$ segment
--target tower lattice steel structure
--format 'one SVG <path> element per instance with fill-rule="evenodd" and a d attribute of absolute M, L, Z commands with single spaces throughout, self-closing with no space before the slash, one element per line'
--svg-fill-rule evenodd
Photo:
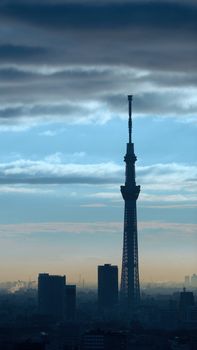
<path fill-rule="evenodd" d="M 137 159 L 134 152 L 134 145 L 132 142 L 132 96 L 130 95 L 128 96 L 129 108 L 129 119 L 128 123 L 129 131 L 129 141 L 127 144 L 127 150 L 125 155 L 124 160 L 126 164 L 125 181 L 125 185 L 121 186 L 121 190 L 122 196 L 125 202 L 124 219 L 124 228 L 123 249 L 122 264 L 121 287 L 121 297 L 129 314 L 133 314 L 136 310 L 139 304 L 140 300 L 139 272 L 138 267 L 138 249 L 137 226 L 137 219 L 136 202 L 139 195 L 140 190 L 140 186 L 136 186 L 135 175 L 135 163 Z"/>

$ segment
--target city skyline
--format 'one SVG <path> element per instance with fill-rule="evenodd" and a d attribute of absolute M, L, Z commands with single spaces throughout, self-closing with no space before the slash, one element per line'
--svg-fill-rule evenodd
<path fill-rule="evenodd" d="M 136 182 L 142 186 L 138 204 L 138 225 L 140 278 L 142 282 L 171 280 L 178 281 L 196 272 L 197 221 L 196 184 L 197 167 L 196 162 L 197 91 L 196 84 L 196 21 L 197 7 L 194 1 L 137 1 L 124 2 L 108 0 L 104 3 L 74 1 L 72 4 L 65 0 L 58 1 L 46 0 L 41 4 L 37 1 L 24 1 L 4 0 L 0 6 L 1 31 L 0 38 L 0 267 L 0 281 L 24 279 L 35 279 L 40 272 L 67 276 L 69 283 L 76 283 L 81 277 L 88 284 L 97 282 L 97 265 L 109 264 L 121 266 L 124 207 L 119 187 L 124 182 L 124 164 L 123 159 L 127 137 L 127 111 L 126 96 L 130 93 L 135 95 L 133 107 L 135 152 L 138 158 L 136 166 Z"/>

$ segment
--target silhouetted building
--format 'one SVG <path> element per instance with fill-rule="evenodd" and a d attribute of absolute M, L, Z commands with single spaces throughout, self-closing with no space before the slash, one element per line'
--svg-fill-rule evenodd
<path fill-rule="evenodd" d="M 118 301 L 118 268 L 117 266 L 113 266 L 109 264 L 106 264 L 102 266 L 98 266 L 98 305 L 100 310 L 104 310 L 111 309 L 117 305 Z"/>
<path fill-rule="evenodd" d="M 39 313 L 43 315 L 47 315 L 52 317 L 56 319 L 63 319 L 64 317 L 65 295 L 65 284 L 66 280 L 65 276 L 50 275 L 47 273 L 40 273 L 38 279 L 38 303 Z"/>
<path fill-rule="evenodd" d="M 65 319 L 69 321 L 71 321 L 75 320 L 76 312 L 76 285 L 66 285 L 65 288 Z"/>
<path fill-rule="evenodd" d="M 189 287 L 190 285 L 190 276 L 185 276 L 184 281 L 184 283 L 185 287 Z"/>
<path fill-rule="evenodd" d="M 191 286 L 195 288 L 197 288 L 197 275 L 195 274 L 194 273 L 191 277 Z"/>
<path fill-rule="evenodd" d="M 188 308 L 187 315 L 187 320 L 190 324 L 192 327 L 193 325 L 196 330 L 197 328 L 197 304 L 196 306 L 192 306 Z"/>
<path fill-rule="evenodd" d="M 132 142 L 132 96 L 128 96 L 129 106 L 129 141 L 127 144 L 127 151 L 124 160 L 126 164 L 125 181 L 125 185 L 121 186 L 121 190 L 122 196 L 125 202 L 124 221 L 124 227 L 123 250 L 122 263 L 121 286 L 121 299 L 123 303 L 125 311 L 127 311 L 129 317 L 131 317 L 139 305 L 140 299 L 139 270 L 138 272 L 138 249 L 137 226 L 137 215 L 136 202 L 140 192 L 140 186 L 136 186 L 135 175 L 135 163 L 137 159 L 134 152 L 134 145 Z"/>
<path fill-rule="evenodd" d="M 179 305 L 179 309 L 180 315 L 181 320 L 186 320 L 187 316 L 188 310 L 190 307 L 194 306 L 194 297 L 193 292 L 188 292 L 184 287 L 183 292 L 180 293 Z"/>

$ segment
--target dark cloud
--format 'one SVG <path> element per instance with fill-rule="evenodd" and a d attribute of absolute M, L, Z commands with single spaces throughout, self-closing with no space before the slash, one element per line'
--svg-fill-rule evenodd
<path fill-rule="evenodd" d="M 92 29 L 101 30 L 110 29 L 120 30 L 126 28 L 130 28 L 135 29 L 136 27 L 149 28 L 161 28 L 167 30 L 178 29 L 182 31 L 182 25 L 184 22 L 184 28 L 190 30 L 197 30 L 197 24 L 196 20 L 197 12 L 197 7 L 185 4 L 167 3 L 155 1 L 143 2 L 105 4 L 75 3 L 44 4 L 22 3 L 5 3 L 1 5 L 1 12 L 3 16 L 25 22 L 53 29 L 72 29 L 87 30 Z"/>
<path fill-rule="evenodd" d="M 64 184 L 68 183 L 97 184 L 102 184 L 117 183 L 120 179 L 120 174 L 123 175 L 123 168 L 114 163 L 83 164 L 73 163 L 65 163 L 55 155 L 49 157 L 42 160 L 37 160 L 37 161 L 25 159 L 18 160 L 8 163 L 0 163 L 0 184 Z"/>
<path fill-rule="evenodd" d="M 131 92 L 135 94 L 135 114 L 183 116 L 195 115 L 197 107 L 194 100 L 197 78 L 196 74 L 197 66 L 197 7 L 194 1 L 111 1 L 85 1 L 49 0 L 37 1 L 29 0 L 25 1 L 3 0 L 0 5 L 1 32 L 0 37 L 0 124 L 24 123 L 33 125 L 32 120 L 36 123 L 54 121 L 81 121 L 86 115 L 87 120 L 108 120 L 98 115 L 96 109 L 102 108 L 110 119 L 113 115 L 118 116 L 125 111 L 125 101 L 123 96 Z M 95 104 L 95 111 L 87 106 L 90 102 Z M 187 91 L 185 87 L 191 88 L 191 94 Z M 191 101 L 186 102 L 192 96 Z"/>
<path fill-rule="evenodd" d="M 8 44 L 3 44 L 5 45 L 0 45 L 0 62 L 8 63 L 10 62 L 27 61 L 34 62 L 44 56 L 46 57 L 47 52 L 49 51 L 45 48 L 29 46 L 16 45 Z"/>
<path fill-rule="evenodd" d="M 21 37 L 26 44 L 30 41 L 35 42 L 35 36 L 39 43 L 50 51 L 46 58 L 40 55 L 40 63 L 103 64 L 126 64 L 136 67 L 145 67 L 153 69 L 184 69 L 188 70 L 196 67 L 195 58 L 196 54 L 197 16 L 197 6 L 183 3 L 139 2 L 95 5 L 90 3 L 78 4 L 53 4 L 45 2 L 45 4 L 31 3 L 10 3 L 1 5 L 1 14 L 4 20 L 10 22 L 13 27 L 19 28 L 19 43 Z M 44 35 L 37 31 L 45 27 Z M 21 28 L 22 22 L 26 27 Z M 24 36 L 27 30 L 29 35 Z M 17 38 L 17 29 L 15 34 Z"/>
<path fill-rule="evenodd" d="M 72 114 L 77 112 L 77 106 L 65 105 L 51 105 L 53 106 L 47 105 L 36 105 L 34 106 L 28 106 L 30 107 L 25 106 L 13 107 L 5 108 L 0 110 L 0 118 L 16 118 L 19 116 L 23 117 L 24 116 L 39 116 L 44 114 L 47 115 L 54 115 L 55 113 L 59 115 L 64 115 L 67 113 Z"/>
<path fill-rule="evenodd" d="M 48 185 L 76 183 L 81 184 L 120 184 L 124 174 L 124 167 L 112 162 L 105 163 L 91 164 L 66 163 L 56 159 L 52 156 L 44 159 L 35 161 L 28 159 L 17 160 L 9 163 L 0 163 L 0 185 L 25 184 L 33 184 L 35 185 L 44 184 Z M 191 193 L 196 191 L 191 180 L 191 175 L 194 179 L 195 177 L 197 169 L 195 165 L 189 165 L 173 163 L 160 164 L 136 167 L 139 181 L 142 185 L 152 185 L 161 184 L 160 189 L 162 190 L 163 185 L 173 188 L 177 187 L 183 190 L 187 190 Z"/>
<path fill-rule="evenodd" d="M 47 185 L 70 184 L 113 184 L 119 183 L 120 180 L 116 178 L 110 177 L 112 178 L 104 178 L 106 177 L 99 178 L 95 176 L 85 176 L 87 177 L 79 176 L 75 176 L 71 175 L 73 176 L 55 177 L 23 177 L 25 178 L 21 177 L 20 178 L 14 177 L 0 178 L 0 185 L 4 185 L 25 184 L 39 185 L 43 184 Z"/>
<path fill-rule="evenodd" d="M 7 68 L 3 69 L 0 69 L 0 81 L 4 81 L 12 83 L 14 81 L 18 81 L 20 85 L 21 81 L 29 81 L 29 79 L 33 79 L 37 75 L 30 72 L 27 72 L 23 71 L 13 68 Z"/>
<path fill-rule="evenodd" d="M 141 93 L 141 92 L 135 94 L 133 103 L 135 111 L 135 115 L 148 116 L 157 116 L 161 117 L 174 116 L 183 120 L 183 116 L 192 115 L 196 118 L 197 111 L 197 107 L 195 103 L 188 105 L 185 103 L 183 95 L 176 92 L 160 92 L 154 91 L 156 92 L 145 92 Z M 105 97 L 107 105 L 115 112 L 123 113 L 125 110 L 125 104 L 122 95 L 110 95 Z"/>
<path fill-rule="evenodd" d="M 86 118 L 90 117 L 90 111 L 86 108 L 80 105 L 71 104 L 69 103 L 60 105 L 56 104 L 36 105 L 26 105 L 11 107 L 0 108 L 0 122 L 2 126 L 17 125 L 22 125 L 25 127 L 32 126 L 38 124 L 46 123 L 63 122 L 75 122 L 83 116 Z"/>
<path fill-rule="evenodd" d="M 0 68 L 0 80 L 5 81 L 12 86 L 13 82 L 24 85 L 24 83 L 28 85 L 29 81 L 37 82 L 43 84 L 55 86 L 55 90 L 59 86 L 62 90 L 62 85 L 63 83 L 67 84 L 67 95 L 69 90 L 78 94 L 77 90 L 81 91 L 82 96 L 84 90 L 88 93 L 95 91 L 98 95 L 105 87 L 109 88 L 113 86 L 114 91 L 122 85 L 131 83 L 135 84 L 150 83 L 158 87 L 179 87 L 186 86 L 195 87 L 197 84 L 197 74 L 193 73 L 174 73 L 174 74 L 166 72 L 147 72 L 146 74 L 140 75 L 136 72 L 128 69 L 122 69 L 118 67 L 102 67 L 94 68 L 90 66 L 89 68 L 85 67 L 81 68 L 77 65 L 72 67 L 63 69 L 60 68 L 54 72 L 49 69 L 44 72 L 36 70 L 25 70 L 21 67 L 17 68 L 12 67 L 8 68 Z M 83 85 L 83 92 L 81 89 Z"/>
<path fill-rule="evenodd" d="M 43 73 L 17 70 L 19 69 L 0 69 L 0 80 L 5 82 L 0 88 L 0 99 L 1 103 L 0 112 L 0 122 L 2 126 L 16 125 L 31 126 L 44 123 L 65 122 L 74 123 L 95 122 L 105 122 L 113 117 L 118 117 L 127 116 L 125 108 L 125 95 L 132 92 L 135 96 L 134 103 L 135 115 L 150 116 L 167 116 L 181 118 L 189 116 L 195 119 L 197 107 L 195 100 L 187 104 L 188 94 L 181 90 L 185 80 L 190 88 L 195 87 L 196 76 L 180 74 L 176 77 L 179 82 L 176 86 L 176 81 L 171 78 L 171 75 L 152 73 L 142 76 L 137 72 L 128 70 L 117 72 L 112 69 L 87 69 L 78 68 L 65 71 Z M 152 87 L 150 92 L 150 86 L 147 92 L 146 90 L 147 84 Z M 4 104 L 5 99 L 10 103 Z M 105 112 L 98 113 L 100 109 Z M 175 91 L 170 87 L 176 87 Z"/>
<path fill-rule="evenodd" d="M 191 71 L 197 68 L 196 58 L 197 52 L 196 38 L 197 34 L 197 7 L 191 3 L 179 2 L 170 2 L 146 1 L 115 3 L 102 3 L 98 4 L 87 2 L 80 3 L 46 1 L 41 3 L 28 1 L 24 2 L 7 1 L 0 4 L 0 14 L 4 26 L 9 28 L 6 32 L 7 39 L 11 44 L 18 42 L 19 54 L 16 47 L 12 47 L 12 53 L 8 50 L 2 55 L 2 60 L 8 56 L 10 61 L 14 62 L 16 55 L 16 60 L 26 64 L 34 62 L 40 62 L 40 64 L 83 64 L 116 65 L 123 64 L 144 69 L 161 70 Z M 31 49 L 33 50 L 32 55 L 28 55 Z M 27 46 L 32 44 L 31 48 Z"/>

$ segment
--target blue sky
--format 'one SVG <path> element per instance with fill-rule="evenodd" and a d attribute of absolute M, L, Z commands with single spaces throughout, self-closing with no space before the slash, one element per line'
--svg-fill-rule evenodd
<path fill-rule="evenodd" d="M 124 183 L 124 156 L 128 139 L 127 120 L 127 94 L 134 93 L 133 112 L 133 139 L 135 144 L 137 183 L 142 185 L 138 205 L 140 272 L 142 282 L 155 281 L 182 280 L 184 275 L 196 272 L 196 220 L 197 214 L 196 192 L 196 147 L 197 108 L 196 91 L 196 20 L 197 8 L 195 2 L 125 1 L 108 1 L 98 7 L 94 2 L 43 1 L 41 6 L 38 1 L 19 2 L 7 0 L 1 3 L 0 66 L 0 196 L 0 280 L 27 279 L 36 279 L 39 272 L 66 274 L 70 282 L 78 282 L 80 274 L 89 283 L 95 283 L 97 265 L 105 263 L 121 264 L 124 203 L 120 194 L 120 185 Z"/>

